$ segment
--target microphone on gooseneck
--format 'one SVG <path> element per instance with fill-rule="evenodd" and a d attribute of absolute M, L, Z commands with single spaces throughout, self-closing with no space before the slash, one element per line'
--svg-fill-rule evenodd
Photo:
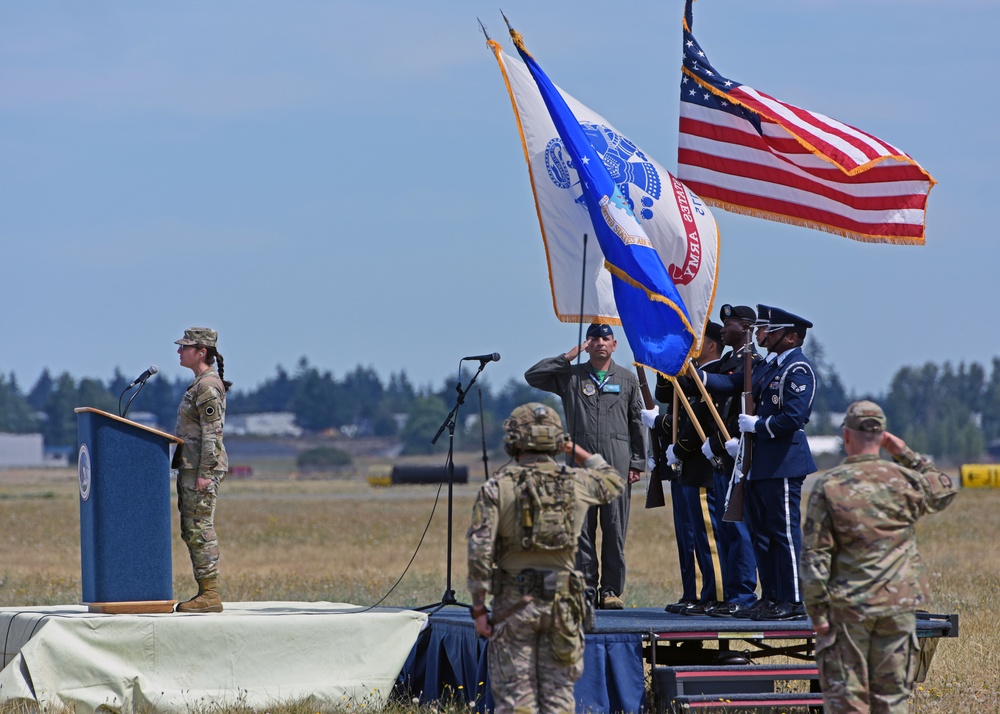
<path fill-rule="evenodd" d="M 151 364 L 148 369 L 143 372 L 139 377 L 128 385 L 127 389 L 130 389 L 138 384 L 146 382 L 149 378 L 158 372 L 158 368 L 155 364 Z"/>

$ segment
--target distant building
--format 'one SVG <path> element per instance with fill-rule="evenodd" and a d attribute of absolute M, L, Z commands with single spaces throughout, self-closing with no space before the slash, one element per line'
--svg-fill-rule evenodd
<path fill-rule="evenodd" d="M 39 433 L 23 434 L 0 433 L 0 468 L 40 467 L 47 465 L 44 454 L 43 436 Z"/>
<path fill-rule="evenodd" d="M 227 435 L 252 436 L 290 437 L 300 437 L 304 431 L 295 424 L 295 414 L 288 412 L 271 412 L 269 413 L 243 414 L 229 415 L 226 420 L 225 431 Z"/>
<path fill-rule="evenodd" d="M 834 436 L 815 435 L 807 437 L 808 444 L 812 455 L 829 454 L 837 455 L 842 453 L 843 440 L 841 436 Z"/>
<path fill-rule="evenodd" d="M 160 429 L 156 415 L 152 412 L 144 411 L 136 411 L 127 413 L 126 418 L 137 423 L 152 429 Z"/>

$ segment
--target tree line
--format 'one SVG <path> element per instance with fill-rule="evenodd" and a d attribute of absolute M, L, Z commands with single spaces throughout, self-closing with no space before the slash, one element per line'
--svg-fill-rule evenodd
<path fill-rule="evenodd" d="M 981 458 L 989 444 L 1000 439 L 1000 358 L 994 358 L 989 370 L 976 363 L 911 366 L 899 368 L 884 393 L 872 395 L 849 394 L 818 341 L 810 339 L 807 351 L 817 370 L 819 383 L 808 431 L 815 434 L 839 434 L 839 415 L 856 398 L 871 398 L 884 406 L 891 429 L 916 449 L 953 462 Z M 274 375 L 252 389 L 233 389 L 228 398 L 228 413 L 292 412 L 298 425 L 310 433 L 344 432 L 352 436 L 398 437 L 406 453 L 432 452 L 430 439 L 444 421 L 457 396 L 457 379 L 443 381 L 440 387 L 415 387 L 403 370 L 383 380 L 372 367 L 358 366 L 337 379 L 332 371 L 321 369 L 302 357 L 292 372 L 278 365 Z M 76 417 L 72 408 L 85 405 L 118 414 L 120 397 L 131 380 L 118 370 L 106 381 L 94 378 L 74 379 L 68 372 L 54 377 L 45 369 L 32 387 L 24 392 L 13 374 L 0 376 L 0 431 L 12 433 L 42 432 L 47 446 L 73 447 L 76 443 Z M 559 408 L 558 398 L 531 388 L 518 378 L 497 387 L 483 375 L 466 397 L 454 430 L 458 449 L 478 449 L 485 434 L 487 448 L 496 449 L 502 444 L 502 422 L 517 404 L 538 400 Z M 132 404 L 129 413 L 151 412 L 162 429 L 172 430 L 179 401 L 190 380 L 159 375 L 149 380 Z M 439 439 L 436 450 L 447 448 L 448 432 Z"/>

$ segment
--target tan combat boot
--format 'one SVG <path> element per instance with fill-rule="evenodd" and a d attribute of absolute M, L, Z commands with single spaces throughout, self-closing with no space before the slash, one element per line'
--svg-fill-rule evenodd
<path fill-rule="evenodd" d="M 217 613 L 223 611 L 223 606 L 218 590 L 218 582 L 216 578 L 208 578 L 199 582 L 199 591 L 197 595 L 189 600 L 178 604 L 177 608 L 177 612 L 193 613 Z"/>

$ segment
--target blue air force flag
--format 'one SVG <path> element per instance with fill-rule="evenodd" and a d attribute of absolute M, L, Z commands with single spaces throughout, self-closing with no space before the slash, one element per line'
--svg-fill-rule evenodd
<path fill-rule="evenodd" d="M 703 202 L 650 156 L 596 112 L 550 84 L 592 150 L 591 154 L 610 180 L 605 204 L 597 207 L 604 226 L 614 223 L 619 245 L 653 248 L 675 287 L 695 338 L 694 350 L 699 347 L 711 310 L 716 286 L 719 237 L 715 220 Z M 578 165 L 553 122 L 542 95 L 526 64 L 505 54 L 496 41 L 488 43 L 497 60 L 510 95 L 526 159 L 547 258 L 554 311 L 560 321 L 577 323 L 580 313 L 580 280 L 586 274 L 583 320 L 622 324 L 621 305 L 617 304 L 602 245 L 593 240 L 598 234 L 587 203 Z M 589 235 L 585 268 L 581 263 L 583 234 Z"/>
<path fill-rule="evenodd" d="M 508 59 L 496 43 L 490 41 L 511 95 L 527 159 L 549 263 L 556 317 L 569 322 L 578 320 L 580 261 L 583 234 L 596 235 L 602 255 L 585 267 L 596 286 L 585 293 L 585 319 L 619 323 L 624 328 L 637 363 L 667 374 L 677 374 L 700 341 L 713 302 L 719 237 L 714 220 L 700 200 L 601 117 L 555 87 L 524 48 L 519 35 L 510 32 L 525 64 Z M 690 304 L 678 289 L 681 284 L 690 297 Z"/>

